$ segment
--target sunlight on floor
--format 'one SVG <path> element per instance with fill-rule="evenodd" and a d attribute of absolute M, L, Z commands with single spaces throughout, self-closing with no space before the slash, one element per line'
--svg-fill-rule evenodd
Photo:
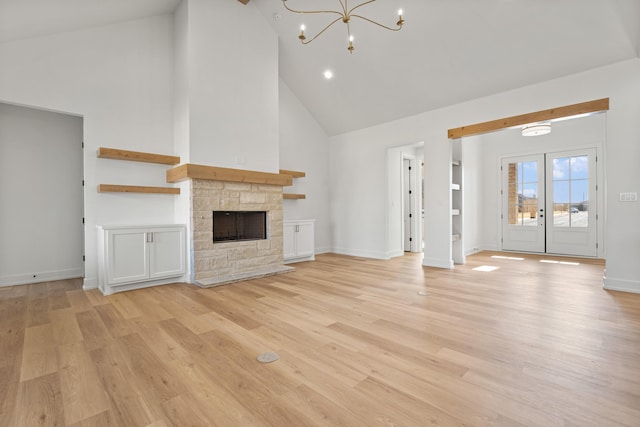
<path fill-rule="evenodd" d="M 555 260 L 540 260 L 541 263 L 550 263 L 554 264 L 571 265 L 580 265 L 580 263 L 576 262 L 561 261 Z"/>
<path fill-rule="evenodd" d="M 526 259 L 524 258 L 516 257 L 504 256 L 494 255 L 490 257 L 492 258 L 501 259 L 511 260 L 515 260 L 522 261 Z"/>
<path fill-rule="evenodd" d="M 486 272 L 490 272 L 498 269 L 501 267 L 489 266 L 488 266 L 485 265 L 474 268 L 473 269 L 473 270 Z"/>

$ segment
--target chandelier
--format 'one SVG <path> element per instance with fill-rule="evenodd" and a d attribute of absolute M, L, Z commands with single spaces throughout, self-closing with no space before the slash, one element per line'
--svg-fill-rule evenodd
<path fill-rule="evenodd" d="M 354 39 L 350 27 L 351 18 L 358 18 L 366 21 L 391 31 L 397 31 L 401 30 L 404 23 L 402 8 L 398 12 L 398 20 L 395 28 L 390 27 L 382 24 L 358 14 L 352 13 L 357 9 L 367 4 L 372 3 L 377 0 L 371 0 L 365 1 L 358 5 L 349 9 L 348 4 L 348 0 L 338 0 L 342 10 L 306 10 L 306 11 L 290 9 L 287 5 L 287 0 L 282 0 L 284 7 L 289 11 L 301 14 L 328 14 L 337 15 L 338 17 L 332 21 L 308 41 L 305 32 L 305 26 L 301 24 L 301 31 L 298 37 L 303 45 L 311 43 L 322 34 L 330 27 L 334 24 L 340 21 L 346 24 L 348 40 L 348 50 L 351 54 L 355 48 L 353 44 Z"/>

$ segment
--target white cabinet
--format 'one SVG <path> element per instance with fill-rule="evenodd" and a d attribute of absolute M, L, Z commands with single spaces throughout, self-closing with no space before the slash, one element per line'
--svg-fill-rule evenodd
<path fill-rule="evenodd" d="M 290 262 L 309 261 L 315 259 L 314 224 L 314 220 L 283 220 L 284 238 L 283 244 L 284 252 L 284 262 Z"/>
<path fill-rule="evenodd" d="M 99 283 L 100 289 L 106 296 L 114 292 L 174 282 L 176 278 L 184 275 L 186 270 L 186 230 L 184 225 L 160 225 L 156 226 L 98 226 Z"/>

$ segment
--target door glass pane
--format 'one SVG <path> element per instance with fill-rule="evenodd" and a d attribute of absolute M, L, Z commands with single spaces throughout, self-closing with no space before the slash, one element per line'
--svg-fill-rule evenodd
<path fill-rule="evenodd" d="M 538 182 L 538 167 L 536 161 L 508 163 L 508 181 L 507 185 L 508 199 L 508 221 L 510 225 L 533 226 L 537 226 L 538 197 L 539 193 Z"/>
<path fill-rule="evenodd" d="M 538 197 L 538 182 L 532 183 L 523 183 L 523 190 L 521 196 L 522 204 L 521 209 L 523 217 L 523 221 L 522 225 L 529 226 L 537 226 Z"/>
<path fill-rule="evenodd" d="M 575 180 L 576 179 L 588 179 L 588 156 L 584 155 L 586 156 L 581 156 L 571 157 L 570 163 L 571 179 Z"/>
<path fill-rule="evenodd" d="M 553 159 L 553 223 L 555 227 L 588 227 L 588 179 L 589 175 L 588 166 L 588 155 L 571 157 L 559 158 Z"/>
<path fill-rule="evenodd" d="M 588 180 L 584 179 L 579 179 L 571 182 L 571 227 L 588 227 Z"/>
<path fill-rule="evenodd" d="M 553 180 L 553 224 L 557 227 L 570 227 L 569 204 L 569 181 L 564 180 L 560 181 Z"/>
<path fill-rule="evenodd" d="M 569 175 L 569 158 L 554 158 L 553 161 L 553 180 L 559 179 L 557 180 L 564 179 L 568 179 Z"/>

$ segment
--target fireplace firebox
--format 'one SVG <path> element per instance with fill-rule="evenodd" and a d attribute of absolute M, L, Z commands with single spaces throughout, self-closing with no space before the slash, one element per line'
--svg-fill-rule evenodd
<path fill-rule="evenodd" d="M 213 243 L 236 241 L 242 241 L 266 239 L 266 223 L 267 215 L 266 211 L 213 211 Z"/>

